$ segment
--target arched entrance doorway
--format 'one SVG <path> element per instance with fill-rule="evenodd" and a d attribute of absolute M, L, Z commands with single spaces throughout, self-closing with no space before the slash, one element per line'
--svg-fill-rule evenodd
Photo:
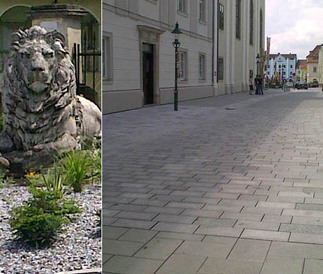
<path fill-rule="evenodd" d="M 14 31 L 20 28 L 27 28 L 31 26 L 31 21 L 26 14 L 30 11 L 30 6 L 26 5 L 16 5 L 11 7 L 10 7 L 3 12 L 0 16 L 0 84 L 1 82 L 2 76 L 5 64 L 7 60 L 10 48 L 11 42 L 11 36 Z M 0 114 L 2 113 L 2 109 L 1 92 L 0 93 Z M 1 84 L 0 87 L 1 89 Z"/>
<path fill-rule="evenodd" d="M 30 11 L 30 6 L 24 5 L 17 5 L 9 8 L 4 12 L 0 16 L 0 73 L 3 73 L 4 65 L 7 59 L 8 54 L 10 47 L 11 40 L 11 36 L 13 32 L 20 28 L 23 29 L 31 27 L 31 21 L 26 14 Z"/>

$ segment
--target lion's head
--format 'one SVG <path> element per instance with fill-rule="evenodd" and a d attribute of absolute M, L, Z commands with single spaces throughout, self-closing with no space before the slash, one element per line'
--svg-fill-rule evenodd
<path fill-rule="evenodd" d="M 11 91 L 16 85 L 10 81 L 14 80 L 20 82 L 27 90 L 24 92 L 33 97 L 37 96 L 32 94 L 39 94 L 47 92 L 51 90 L 56 90 L 64 88 L 64 84 L 70 85 L 74 74 L 74 67 L 70 60 L 68 53 L 64 47 L 64 36 L 60 33 L 56 31 L 48 32 L 43 28 L 38 26 L 34 26 L 24 31 L 20 30 L 13 34 L 13 41 L 5 75 L 9 81 L 7 83 L 4 76 L 4 90 L 8 87 Z M 70 90 L 72 96 L 75 96 L 75 89 L 72 91 Z M 42 95 L 37 97 L 43 99 Z"/>
<path fill-rule="evenodd" d="M 12 46 L 3 76 L 3 105 L 5 117 L 4 129 L 13 140 L 17 148 L 21 148 L 28 149 L 36 144 L 49 141 L 58 137 L 64 133 L 59 124 L 71 116 L 72 108 L 71 103 L 74 99 L 76 95 L 75 69 L 70 59 L 69 52 L 65 49 L 64 42 L 65 38 L 62 34 L 56 31 L 48 32 L 43 28 L 38 26 L 34 26 L 29 29 L 16 31 L 13 35 Z"/>

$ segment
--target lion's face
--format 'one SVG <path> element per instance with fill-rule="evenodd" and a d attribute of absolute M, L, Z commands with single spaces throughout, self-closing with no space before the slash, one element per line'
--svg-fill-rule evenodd
<path fill-rule="evenodd" d="M 26 46 L 22 48 L 18 51 L 18 55 L 20 70 L 22 73 L 23 79 L 28 89 L 36 93 L 41 93 L 47 91 L 50 87 L 53 75 L 53 71 L 57 68 L 57 59 L 55 56 L 55 51 L 43 40 L 37 41 L 33 40 L 28 42 Z"/>

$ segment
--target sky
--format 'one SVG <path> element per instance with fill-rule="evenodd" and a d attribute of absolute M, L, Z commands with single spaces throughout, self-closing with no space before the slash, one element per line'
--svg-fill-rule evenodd
<path fill-rule="evenodd" d="M 323 43 L 323 0 L 266 0 L 266 36 L 271 37 L 271 44 L 270 53 L 296 53 L 298 59 L 305 59 L 311 49 L 312 51 L 315 46 Z"/>

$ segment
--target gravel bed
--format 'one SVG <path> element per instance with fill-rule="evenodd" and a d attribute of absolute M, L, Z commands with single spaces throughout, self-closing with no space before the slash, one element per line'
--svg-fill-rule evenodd
<path fill-rule="evenodd" d="M 89 185 L 81 194 L 77 193 L 69 193 L 64 196 L 67 198 L 71 198 L 77 201 L 77 202 L 84 211 L 79 214 L 74 214 L 75 220 L 69 225 L 64 227 L 64 231 L 58 235 L 58 239 L 50 248 L 40 249 L 35 249 L 29 248 L 21 242 L 15 241 L 9 225 L 9 212 L 12 207 L 20 206 L 24 200 L 27 200 L 31 195 L 28 191 L 27 187 L 19 186 L 11 186 L 6 188 L 0 189 L 0 273 L 22 273 L 26 274 L 31 273 L 44 273 L 48 274 L 67 271 L 95 268 L 101 267 L 101 238 L 98 234 L 97 219 L 95 215 L 95 211 L 101 208 L 101 185 Z"/>

